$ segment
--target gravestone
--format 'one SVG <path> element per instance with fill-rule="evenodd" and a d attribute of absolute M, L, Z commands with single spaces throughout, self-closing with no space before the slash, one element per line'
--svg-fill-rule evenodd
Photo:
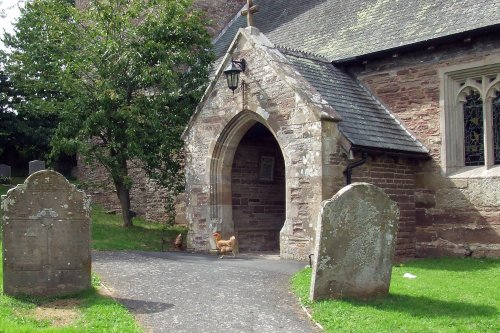
<path fill-rule="evenodd" d="M 0 164 L 0 177 L 7 178 L 11 178 L 11 167 L 8 165 L 4 164 Z"/>
<path fill-rule="evenodd" d="M 29 162 L 29 175 L 30 175 L 38 171 L 44 170 L 46 169 L 44 161 L 36 160 L 34 160 Z"/>
<path fill-rule="evenodd" d="M 54 296 L 89 289 L 91 281 L 90 222 L 90 199 L 83 192 L 78 190 L 60 174 L 54 171 L 45 170 L 35 173 L 27 178 L 25 182 L 12 189 L 2 197 L 3 223 L 3 284 L 5 294 L 18 295 L 22 294 L 33 295 Z"/>
<path fill-rule="evenodd" d="M 385 193 L 382 189 L 367 183 L 356 183 L 345 187 L 336 194 L 329 200 L 324 201 L 322 205 L 316 240 L 315 261 L 313 269 L 310 297 L 313 300 L 335 298 L 352 298 L 365 299 L 388 294 L 393 258 L 395 249 L 397 225 L 399 218 L 399 210 L 396 204 Z"/>

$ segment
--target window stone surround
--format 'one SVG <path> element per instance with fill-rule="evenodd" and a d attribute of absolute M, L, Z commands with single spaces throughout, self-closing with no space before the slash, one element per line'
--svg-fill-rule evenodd
<path fill-rule="evenodd" d="M 496 91 L 500 91 L 500 56 L 496 55 L 487 57 L 481 61 L 449 66 L 439 69 L 440 84 L 441 132 L 441 166 L 444 174 L 452 178 L 485 178 L 500 177 L 500 166 L 494 164 L 493 145 L 492 112 L 491 107 Z M 464 166 L 464 126 L 462 113 L 465 96 L 472 90 L 478 91 L 483 101 L 483 119 L 485 131 L 485 165 L 479 166 Z"/>

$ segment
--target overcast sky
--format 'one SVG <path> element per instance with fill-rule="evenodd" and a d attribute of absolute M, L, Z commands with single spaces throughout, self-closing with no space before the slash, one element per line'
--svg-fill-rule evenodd
<path fill-rule="evenodd" d="M 13 32 L 12 23 L 16 20 L 19 15 L 19 6 L 23 6 L 26 0 L 0 0 L 0 34 L 3 38 L 4 31 L 11 33 Z M 0 48 L 4 48 L 3 44 L 0 40 Z"/>

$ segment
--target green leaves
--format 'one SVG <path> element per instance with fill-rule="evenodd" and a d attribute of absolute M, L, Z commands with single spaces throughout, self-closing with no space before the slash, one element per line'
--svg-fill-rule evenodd
<path fill-rule="evenodd" d="M 53 140 L 53 154 L 79 152 L 86 160 L 100 163 L 124 184 L 129 186 L 128 173 L 124 166 L 127 160 L 139 161 L 151 176 L 156 178 L 175 195 L 182 183 L 179 161 L 182 145 L 180 135 L 201 96 L 208 78 L 209 65 L 212 59 L 210 38 L 198 13 L 191 8 L 191 2 L 186 0 L 92 0 L 86 10 L 77 10 L 65 0 L 35 0 L 26 6 L 16 27 L 16 36 L 6 36 L 6 43 L 12 50 L 7 63 L 8 71 L 24 95 L 24 100 L 15 107 L 28 113 L 57 114 L 60 122 Z"/>

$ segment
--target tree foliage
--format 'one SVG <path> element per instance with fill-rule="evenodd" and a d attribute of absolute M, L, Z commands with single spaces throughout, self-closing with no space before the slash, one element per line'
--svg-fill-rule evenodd
<path fill-rule="evenodd" d="M 59 122 L 60 103 L 65 99 L 57 85 L 57 80 L 60 69 L 49 56 L 57 51 L 53 48 L 54 41 L 49 34 L 59 18 L 64 16 L 64 6 L 60 8 L 49 7 L 47 3 L 42 6 L 33 6 L 28 10 L 24 10 L 21 17 L 15 26 L 15 35 L 7 34 L 3 37 L 3 42 L 12 52 L 0 52 L 0 87 L 1 91 L 0 100 L 1 113 L 0 138 L 4 152 L 14 154 L 23 161 L 48 157 L 51 139 Z"/>
<path fill-rule="evenodd" d="M 22 11 L 15 35 L 6 37 L 6 43 L 14 50 L 9 57 L 7 68 L 24 94 L 26 107 L 43 112 L 55 112 L 60 119 L 53 142 L 53 154 L 79 152 L 88 163 L 96 162 L 108 170 L 116 188 L 126 226 L 132 225 L 130 215 L 130 190 L 132 181 L 128 173 L 127 163 L 136 162 L 171 192 L 170 203 L 182 187 L 179 158 L 182 154 L 181 133 L 201 96 L 208 77 L 208 70 L 212 58 L 210 40 L 199 14 L 193 10 L 189 0 L 91 0 L 86 10 L 79 10 L 64 0 L 35 0 Z"/>
<path fill-rule="evenodd" d="M 11 143 L 12 137 L 11 133 L 17 119 L 15 113 L 11 109 L 10 97 L 12 88 L 12 84 L 2 69 L 0 67 L 0 157 L 5 150 Z M 0 66 L 3 64 L 0 57 Z"/>
<path fill-rule="evenodd" d="M 17 89 L 12 80 L 7 74 L 4 68 L 3 54 L 0 54 L 0 155 L 6 162 L 13 163 L 17 161 L 26 162 L 33 159 L 45 158 L 50 149 L 50 139 L 54 132 L 58 122 L 57 114 L 49 112 L 44 113 L 39 111 L 31 112 L 29 108 L 24 107 L 24 100 L 22 96 L 22 92 Z"/>

